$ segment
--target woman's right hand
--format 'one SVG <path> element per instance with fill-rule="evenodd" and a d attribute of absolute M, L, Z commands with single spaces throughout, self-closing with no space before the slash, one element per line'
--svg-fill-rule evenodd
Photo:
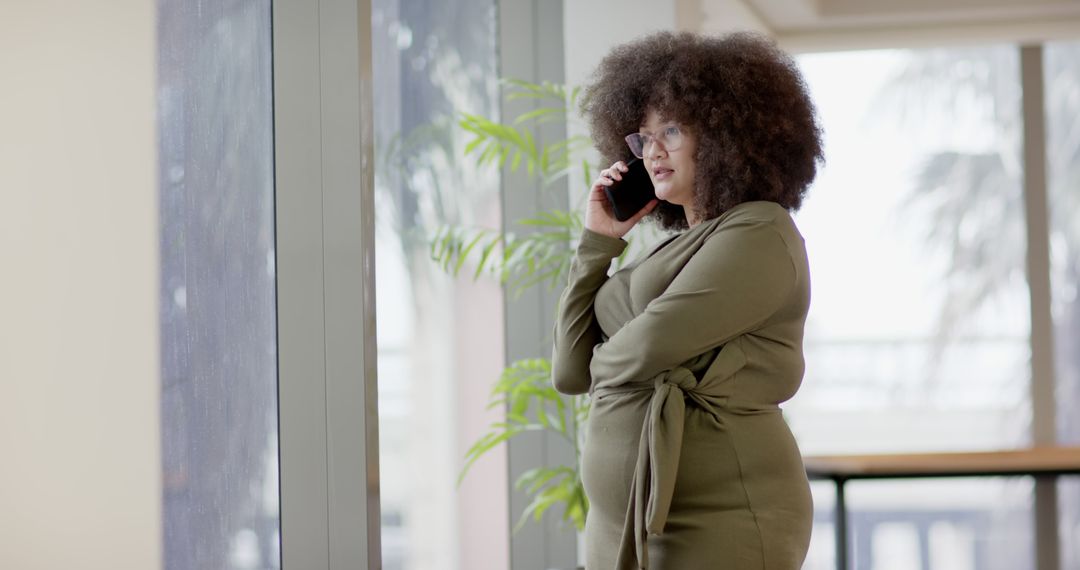
<path fill-rule="evenodd" d="M 643 217 L 653 210 L 658 205 L 659 199 L 653 199 L 631 218 L 620 222 L 615 218 L 613 210 L 605 192 L 605 188 L 622 179 L 622 174 L 628 171 L 627 165 L 621 161 L 617 161 L 607 169 L 603 170 L 592 184 L 586 208 L 585 228 L 595 232 L 617 238 L 621 238 Z"/>

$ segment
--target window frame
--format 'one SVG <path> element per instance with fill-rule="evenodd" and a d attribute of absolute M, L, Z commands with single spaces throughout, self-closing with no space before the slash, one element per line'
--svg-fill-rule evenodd
<path fill-rule="evenodd" d="M 278 329 L 282 568 L 376 568 L 381 567 L 374 260 L 374 178 L 373 174 L 371 0 L 273 0 L 272 5 L 276 247 Z M 1043 43 L 1020 44 L 1024 95 L 1025 196 L 1028 238 L 1028 276 L 1032 299 L 1032 398 L 1035 444 L 1053 444 L 1054 408 L 1052 397 L 1055 382 L 1051 348 L 1052 322 L 1049 318 L 1049 275 L 1042 65 Z M 1039 481 L 1036 492 L 1039 564 L 1051 568 L 1058 552 L 1056 532 L 1042 532 L 1057 525 L 1056 489 L 1051 482 Z M 537 38 L 513 38 L 507 23 L 528 16 L 545 3 L 527 0 L 500 3 L 500 68 L 508 75 L 507 52 L 536 50 Z M 513 567 L 551 551 L 552 529 L 537 530 L 514 539 Z M 522 442 L 511 446 L 512 461 L 545 455 L 548 442 Z M 508 357 L 517 351 L 510 345 L 527 342 L 520 324 L 508 329 Z M 559 17 L 551 17 L 536 34 L 562 30 Z M 534 317 L 543 323 L 545 307 Z M 516 512 L 522 498 L 511 499 Z"/>
<path fill-rule="evenodd" d="M 281 534 L 281 565 L 286 569 L 381 568 L 374 260 L 374 207 L 371 20 L 371 0 L 273 0 L 272 7 L 276 249 L 278 326 Z"/>
<path fill-rule="evenodd" d="M 498 12 L 498 39 L 497 58 L 500 77 L 511 77 L 539 83 L 545 81 L 560 83 L 565 81 L 564 7 L 562 1 L 528 0 L 496 0 Z M 553 319 L 560 291 L 533 286 L 516 295 L 509 294 L 510 286 L 504 285 L 505 360 L 507 364 L 522 358 L 535 357 L 539 346 L 541 354 L 551 355 Z M 540 523 L 531 520 L 510 536 L 510 559 L 508 568 L 515 570 L 539 568 L 577 568 L 580 548 L 577 531 L 548 514 Z M 510 490 L 508 519 L 511 529 L 533 498 L 522 490 L 514 488 L 513 483 L 524 473 L 540 464 L 551 465 L 573 463 L 577 459 L 572 445 L 550 431 L 542 431 L 518 436 L 507 441 L 507 465 Z M 502 218 L 505 231 L 524 233 L 530 229 L 516 226 L 516 220 L 553 208 L 566 210 L 570 204 L 567 179 L 546 186 L 533 178 L 506 165 L 501 171 Z M 500 94 L 500 113 L 503 120 L 539 108 L 543 103 L 533 99 L 509 99 L 511 91 L 504 87 Z M 557 140 L 567 137 L 565 126 L 553 122 L 540 129 L 541 139 Z"/>
<path fill-rule="evenodd" d="M 1034 446 L 1051 446 L 1057 444 L 1056 421 L 1057 410 L 1054 397 L 1057 381 L 1054 365 L 1054 322 L 1051 311 L 1051 297 L 1049 243 L 1050 232 L 1047 175 L 1044 54 L 1043 41 L 1033 44 L 1019 44 L 1023 141 L 1023 191 L 1027 237 L 1025 261 L 1030 301 L 1030 319 L 1032 439 Z M 1060 567 L 1061 548 L 1058 527 L 1058 490 L 1056 478 L 1041 475 L 1035 478 L 1034 499 L 1035 554 L 1037 568 L 1056 570 Z"/>
<path fill-rule="evenodd" d="M 1051 311 L 1051 266 L 1049 254 L 1050 225 L 1047 171 L 1045 90 L 1046 82 L 1044 71 L 1045 45 L 1054 37 L 1042 37 L 1038 40 L 1021 41 L 990 35 L 986 43 L 1012 44 L 1019 55 L 1020 102 L 1023 139 L 1021 150 L 1023 169 L 1021 188 L 1024 206 L 1024 220 L 1026 236 L 1025 275 L 1028 286 L 1031 330 L 1029 336 L 1031 381 L 1028 394 L 1032 421 L 1030 443 L 1034 447 L 1053 446 L 1058 443 L 1056 424 L 1057 409 L 1054 394 L 1058 382 L 1055 367 L 1055 343 L 1054 322 Z M 1051 476 L 1036 476 L 1034 480 L 1033 501 L 1035 549 L 1035 567 L 1045 570 L 1058 570 L 1061 566 L 1061 538 L 1059 534 L 1059 505 L 1057 479 Z M 780 40 L 781 47 L 794 55 L 813 53 L 832 53 L 846 50 L 951 48 L 959 45 L 946 41 L 885 41 L 886 46 L 853 40 L 837 43 L 824 41 L 820 46 L 804 43 L 805 38 L 789 38 L 787 42 Z"/>
<path fill-rule="evenodd" d="M 371 0 L 272 0 L 276 249 L 278 310 L 281 560 L 283 569 L 381 568 L 374 258 L 373 87 L 372 83 Z M 502 75 L 562 81 L 562 5 L 534 0 L 499 1 L 499 61 Z M 543 526 L 525 529 L 512 539 L 511 567 L 530 567 L 540 563 L 570 563 L 577 558 L 577 537 L 548 520 Z M 544 339 L 555 299 L 520 300 L 507 310 L 507 321 L 518 325 L 507 329 L 507 358 Z M 548 439 L 510 442 L 508 469 L 516 475 L 541 457 L 563 457 L 570 451 Z M 540 206 L 521 193 L 504 200 L 506 212 L 531 212 Z M 519 491 L 511 490 L 509 520 L 528 503 Z M 523 325 L 511 313 L 531 324 Z"/>

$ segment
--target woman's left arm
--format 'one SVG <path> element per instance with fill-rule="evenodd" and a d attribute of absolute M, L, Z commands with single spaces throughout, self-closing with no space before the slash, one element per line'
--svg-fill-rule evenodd
<path fill-rule="evenodd" d="M 624 325 L 606 342 L 595 346 L 590 368 L 594 382 L 617 385 L 646 379 L 677 366 L 740 335 L 759 328 L 788 303 L 797 282 L 796 267 L 782 235 L 768 221 L 747 221 L 723 228 L 709 238 L 691 258 L 662 294 L 650 302 L 642 313 Z"/>

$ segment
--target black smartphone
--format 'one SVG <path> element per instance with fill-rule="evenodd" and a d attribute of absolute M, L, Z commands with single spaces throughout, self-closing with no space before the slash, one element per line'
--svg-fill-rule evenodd
<path fill-rule="evenodd" d="M 622 180 L 615 180 L 611 186 L 605 187 L 605 192 L 614 212 L 615 218 L 619 221 L 624 221 L 632 217 L 653 199 L 656 198 L 652 182 L 642 159 L 636 159 L 627 164 L 628 168 L 627 172 L 622 173 Z"/>

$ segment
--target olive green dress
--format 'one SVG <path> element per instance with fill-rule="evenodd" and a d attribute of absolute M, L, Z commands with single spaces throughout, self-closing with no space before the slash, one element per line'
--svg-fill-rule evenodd
<path fill-rule="evenodd" d="M 590 506 L 585 532 L 586 570 L 799 570 L 806 555 L 811 532 L 812 502 L 800 452 L 778 406 L 798 390 L 804 371 L 802 340 L 811 293 L 804 242 L 788 211 L 772 201 L 747 202 L 664 241 L 640 259 L 608 276 L 611 260 L 621 254 L 628 242 L 585 229 L 570 267 L 568 286 L 561 295 L 554 332 L 553 381 L 559 391 L 570 394 L 591 393 L 592 406 L 584 440 L 582 478 Z"/>

